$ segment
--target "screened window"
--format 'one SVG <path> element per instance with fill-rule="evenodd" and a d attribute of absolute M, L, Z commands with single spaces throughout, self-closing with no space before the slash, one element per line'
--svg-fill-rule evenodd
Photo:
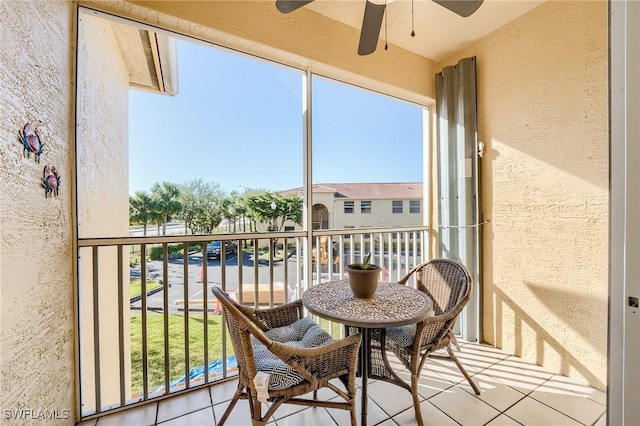
<path fill-rule="evenodd" d="M 354 226 L 358 229 L 365 225 L 380 228 L 399 226 L 411 226 L 422 222 L 407 214 L 408 204 L 402 205 L 402 214 L 391 214 L 391 201 L 415 199 L 415 192 L 402 189 L 400 185 L 415 182 L 428 182 L 428 176 L 423 176 L 423 148 L 427 142 L 425 137 L 431 133 L 428 129 L 430 115 L 424 107 L 392 97 L 317 75 L 312 75 L 311 113 L 312 123 L 312 202 L 329 204 L 325 201 L 333 190 L 337 199 L 329 220 L 329 229 L 341 229 L 345 226 Z M 402 164 L 402 167 L 371 167 L 385 164 Z M 340 159 L 356 158 L 359 160 L 346 164 Z M 356 202 L 347 204 L 345 200 L 353 200 Z M 354 215 L 359 212 L 370 216 Z M 372 119 L 372 117 L 384 117 L 384 119 Z M 398 185 L 392 190 L 390 185 Z"/>
<path fill-rule="evenodd" d="M 410 201 L 410 213 L 417 213 L 419 214 L 421 209 L 420 206 L 421 206 L 421 202 L 418 200 L 413 200 L 415 201 Z"/>
<path fill-rule="evenodd" d="M 397 214 L 402 214 L 403 212 L 403 201 L 392 201 L 392 213 Z"/>
<path fill-rule="evenodd" d="M 344 204 L 344 213 L 347 214 L 353 214 L 354 212 L 354 201 L 345 201 Z"/>
<path fill-rule="evenodd" d="M 154 26 L 143 26 L 96 11 L 80 8 L 78 17 L 77 94 L 74 113 L 77 120 L 74 181 L 77 216 L 78 319 L 79 331 L 78 351 L 83 368 L 79 375 L 81 417 L 119 406 L 117 392 L 147 395 L 146 389 L 164 389 L 166 395 L 177 386 L 166 387 L 190 368 L 184 357 L 145 362 L 145 351 L 156 354 L 180 344 L 180 338 L 154 342 L 136 338 L 153 326 L 142 321 L 138 305 L 119 307 L 112 288 L 100 296 L 100 312 L 91 310 L 97 304 L 96 277 L 110 282 L 125 277 L 126 286 L 143 277 L 160 275 L 171 264 L 177 267 L 176 281 L 187 289 L 187 277 L 199 273 L 206 286 L 205 271 L 222 285 L 242 286 L 235 276 L 243 277 L 243 251 L 269 247 L 269 258 L 280 251 L 300 253 L 309 248 L 300 236 L 321 237 L 335 245 L 342 234 L 350 243 L 332 256 L 342 264 L 346 254 L 379 250 L 385 261 L 394 262 L 392 256 L 409 258 L 409 249 L 375 242 L 376 228 L 414 225 L 420 221 L 397 214 L 389 221 L 388 201 L 380 201 L 381 185 L 403 182 L 422 182 L 424 134 L 428 136 L 429 110 L 415 104 L 311 74 L 305 69 L 297 69 L 169 32 Z M 242 283 L 297 282 L 304 263 L 319 281 L 327 266 L 311 265 L 311 252 L 290 267 L 257 269 Z M 200 235 L 205 250 L 204 263 L 195 264 L 182 256 L 169 260 L 162 249 L 187 251 L 186 243 L 172 244 L 168 235 Z M 202 322 L 202 312 L 191 310 L 180 315 L 190 319 L 190 337 L 215 339 L 214 328 L 197 328 Z M 174 317 L 163 305 L 173 306 L 185 295 L 165 292 L 156 296 L 163 300 L 152 308 L 155 319 Z M 219 262 L 207 262 L 209 242 L 221 234 L 233 234 L 235 238 L 216 243 L 223 248 Z M 121 357 L 97 359 L 95 349 L 118 345 Z M 289 237 L 256 237 L 254 233 L 285 230 L 296 234 Z M 120 241 L 143 236 L 159 237 L 153 243 L 145 242 L 122 246 Z M 131 322 L 131 331 L 116 337 L 107 331 Z M 98 252 L 93 238 L 118 238 Z M 111 174 L 101 164 L 117 164 L 122 173 Z M 206 351 L 192 367 L 210 362 Z M 402 200 L 411 198 L 402 192 L 386 191 Z M 354 156 L 360 160 L 346 165 L 340 159 Z M 404 167 L 370 167 L 382 163 L 400 164 Z M 355 199 L 361 211 L 371 216 L 355 216 Z M 125 368 L 118 374 L 109 374 L 120 362 Z M 334 234 L 315 229 L 344 229 Z M 144 246 L 153 262 L 145 261 Z M 376 213 L 372 211 L 372 199 L 377 199 Z M 130 270 L 119 271 L 129 260 Z M 227 350 L 214 354 L 225 359 Z M 186 351 L 195 340 L 183 343 Z M 365 226 L 372 234 L 360 234 Z M 142 366 L 150 367 L 146 378 Z"/>

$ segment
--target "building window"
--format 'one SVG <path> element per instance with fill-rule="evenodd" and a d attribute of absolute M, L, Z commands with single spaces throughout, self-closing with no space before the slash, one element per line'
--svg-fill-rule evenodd
<path fill-rule="evenodd" d="M 371 201 L 361 201 L 360 203 L 360 207 L 361 213 L 371 213 Z"/>
<path fill-rule="evenodd" d="M 285 226 L 284 229 L 285 232 L 288 232 L 295 231 L 295 227 L 293 226 Z"/>
<path fill-rule="evenodd" d="M 354 212 L 354 201 L 345 201 L 344 204 L 344 213 L 347 214 L 353 214 Z"/>
<path fill-rule="evenodd" d="M 402 214 L 403 212 L 403 201 L 392 201 L 392 213 L 397 214 Z"/>
<path fill-rule="evenodd" d="M 410 201 L 410 213 L 420 213 L 420 203 L 422 203 L 418 200 L 416 201 Z"/>
<path fill-rule="evenodd" d="M 312 229 L 316 230 L 317 229 L 329 229 L 329 215 L 327 207 L 321 204 L 313 204 L 312 223 Z"/>

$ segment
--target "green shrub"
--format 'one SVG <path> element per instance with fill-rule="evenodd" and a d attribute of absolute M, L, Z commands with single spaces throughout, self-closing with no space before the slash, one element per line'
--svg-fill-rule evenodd
<path fill-rule="evenodd" d="M 197 243 L 189 243 L 188 249 L 189 253 L 196 252 L 200 252 L 202 251 L 203 243 L 195 242 Z"/>
<path fill-rule="evenodd" d="M 167 249 L 169 258 L 181 257 L 183 254 L 183 243 L 176 243 L 174 244 L 168 244 Z M 148 252 L 148 256 L 149 260 L 161 260 L 163 255 L 163 245 L 156 245 L 149 248 Z M 194 243 L 189 243 L 188 248 L 188 252 L 191 253 L 196 251 L 199 252 L 202 250 L 202 243 L 196 242 Z"/>

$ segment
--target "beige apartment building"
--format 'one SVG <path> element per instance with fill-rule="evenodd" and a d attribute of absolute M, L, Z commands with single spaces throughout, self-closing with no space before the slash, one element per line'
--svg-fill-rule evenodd
<path fill-rule="evenodd" d="M 423 224 L 425 216 L 424 201 L 426 199 L 421 181 L 409 183 L 328 183 L 316 184 L 312 186 L 313 200 L 313 229 L 344 229 L 378 227 L 418 226 Z M 282 195 L 297 194 L 301 196 L 303 188 L 298 188 L 281 192 Z M 284 224 L 286 230 L 296 230 L 296 225 L 288 222 Z"/>

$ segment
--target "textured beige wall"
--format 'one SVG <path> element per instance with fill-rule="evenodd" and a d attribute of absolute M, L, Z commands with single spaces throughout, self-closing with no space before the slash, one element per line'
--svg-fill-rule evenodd
<path fill-rule="evenodd" d="M 463 57 L 477 55 L 478 78 L 479 139 L 488 145 L 483 161 L 482 213 L 491 223 L 484 228 L 483 334 L 485 341 L 565 375 L 585 378 L 592 386 L 606 387 L 608 270 L 608 152 L 607 1 L 554 2 L 543 5 L 456 55 L 446 65 L 453 64 Z"/>
<path fill-rule="evenodd" d="M 73 83 L 71 79 L 74 56 L 70 48 L 72 40 L 72 3 L 57 1 L 1 1 L 0 6 L 0 137 L 2 144 L 0 151 L 0 181 L 2 185 L 0 193 L 0 406 L 3 424 L 33 424 L 34 420 L 7 419 L 5 410 L 56 410 L 58 417 L 71 416 L 68 420 L 39 420 L 38 424 L 72 424 L 75 414 L 74 333 L 73 278 L 72 190 L 73 136 L 71 122 L 73 114 Z M 36 124 L 46 145 L 39 164 L 23 155 L 17 132 L 28 121 Z M 42 183 L 43 168 L 45 164 L 55 165 L 61 174 L 60 196 L 46 199 Z"/>
<path fill-rule="evenodd" d="M 78 56 L 79 60 L 78 79 L 78 205 L 79 238 L 129 236 L 128 211 L 128 141 L 129 75 L 109 20 L 97 17 L 90 13 L 80 13 Z"/>
<path fill-rule="evenodd" d="M 78 186 L 78 217 L 80 238 L 127 236 L 129 232 L 128 197 L 128 110 L 129 76 L 109 21 L 94 16 L 90 13 L 81 13 L 78 30 L 78 122 L 77 126 Z M 100 248 L 99 257 L 100 367 L 101 405 L 119 404 L 119 374 L 113 374 L 119 371 L 118 301 L 117 254 L 115 248 Z M 89 413 L 95 409 L 93 327 L 93 274 L 91 249 L 81 249 L 79 266 L 81 351 L 82 412 Z M 124 348 L 125 372 L 125 387 L 130 386 L 130 359 L 129 340 L 127 337 Z M 123 293 L 129 295 L 128 257 L 125 249 L 123 264 Z M 125 302 L 124 330 L 129 330 L 128 298 Z"/>

